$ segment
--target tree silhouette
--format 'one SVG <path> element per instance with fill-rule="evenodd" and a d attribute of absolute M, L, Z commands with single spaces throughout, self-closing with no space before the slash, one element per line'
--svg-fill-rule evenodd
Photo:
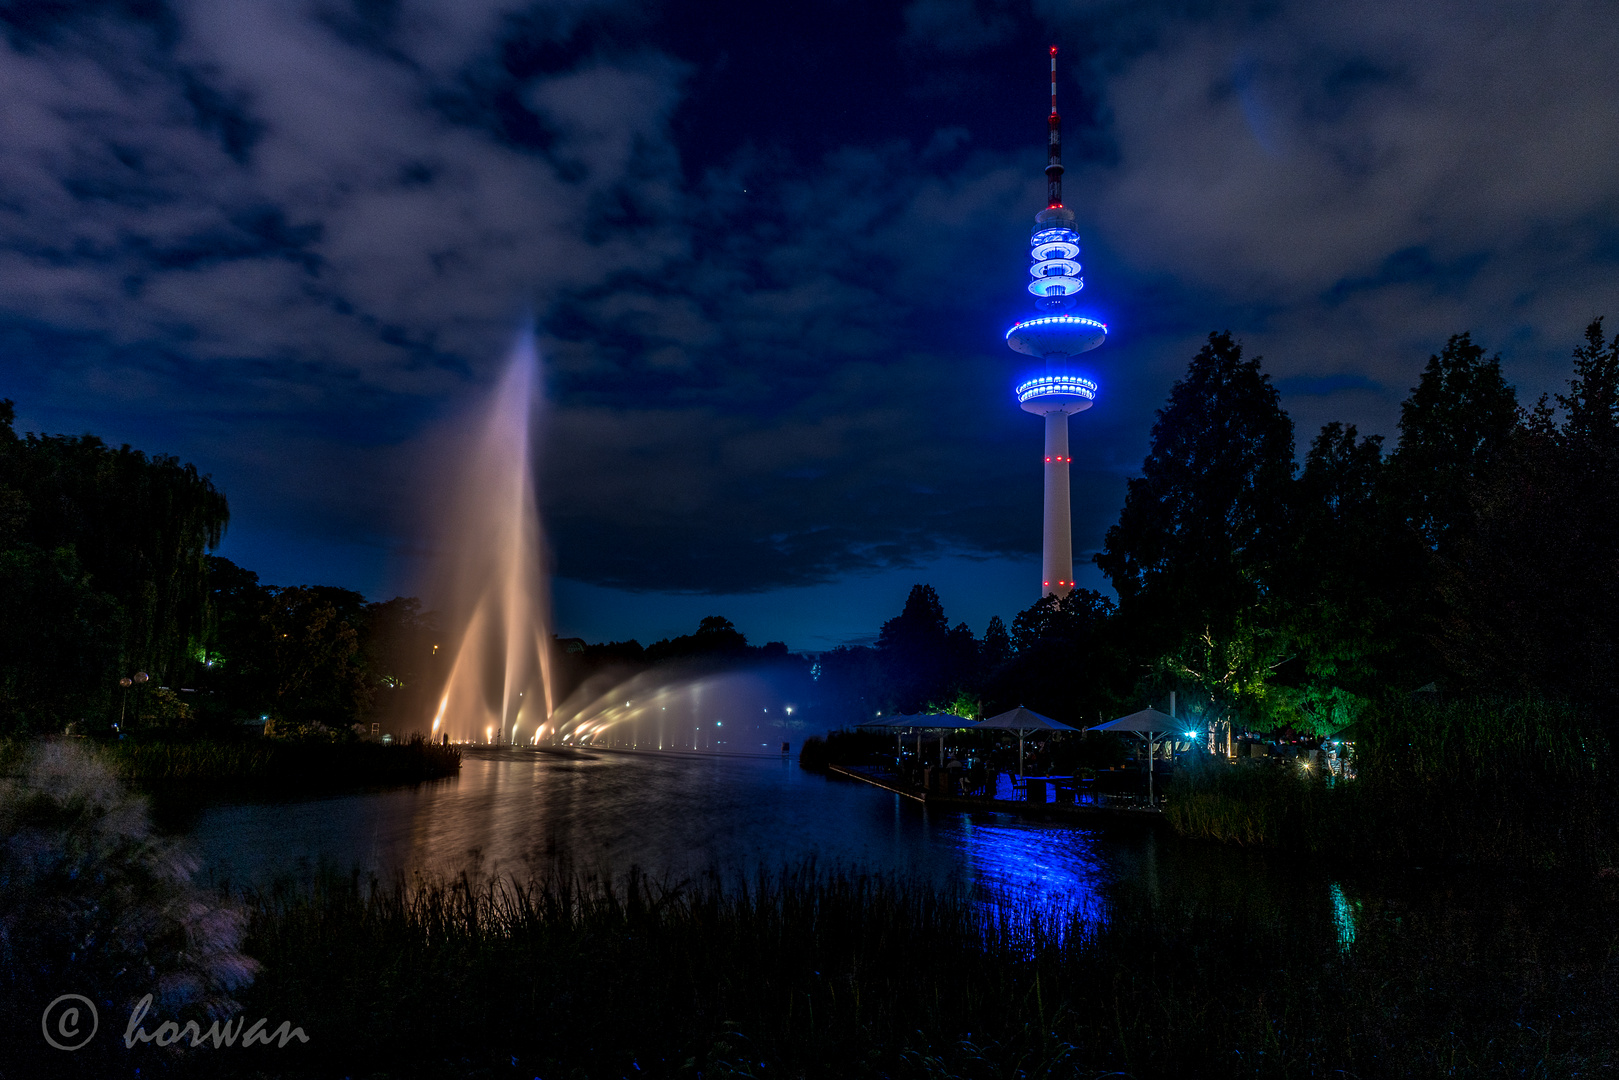
<path fill-rule="evenodd" d="M 1119 522 L 1108 531 L 1103 550 L 1095 560 L 1118 592 L 1121 628 L 1135 654 L 1146 662 L 1176 662 L 1194 677 L 1216 680 L 1208 689 L 1212 696 L 1222 687 L 1252 686 L 1277 658 L 1265 636 L 1270 618 L 1261 612 L 1288 546 L 1293 427 L 1259 359 L 1244 360 L 1241 346 L 1227 333 L 1212 333 L 1158 414 L 1141 477 L 1130 480 Z M 1210 651 L 1224 658 L 1217 665 L 1206 661 Z M 1238 661 L 1246 667 L 1239 674 L 1226 669 Z"/>
<path fill-rule="evenodd" d="M 944 692 L 951 651 L 949 624 L 937 593 L 930 585 L 916 584 L 910 592 L 901 613 L 883 624 L 877 645 L 877 650 L 889 682 L 890 707 L 903 712 L 916 712 Z"/>

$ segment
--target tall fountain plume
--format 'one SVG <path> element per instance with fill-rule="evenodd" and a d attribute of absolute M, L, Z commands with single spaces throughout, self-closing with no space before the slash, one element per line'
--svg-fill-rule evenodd
<path fill-rule="evenodd" d="M 509 367 L 495 392 L 485 422 L 462 471 L 443 522 L 440 608 L 449 620 L 455 647 L 432 727 L 434 739 L 447 735 L 451 741 L 509 743 L 539 735 L 553 709 L 546 555 L 534 486 L 535 423 L 538 410 L 538 359 L 532 331 L 524 331 L 514 346 Z"/>

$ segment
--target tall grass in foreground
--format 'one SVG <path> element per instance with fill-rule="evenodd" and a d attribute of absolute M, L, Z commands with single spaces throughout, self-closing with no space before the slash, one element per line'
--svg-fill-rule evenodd
<path fill-rule="evenodd" d="M 1142 891 L 1116 896 L 1103 923 L 1026 910 L 1013 917 L 958 894 L 891 878 L 800 869 L 726 888 L 714 879 L 671 888 L 634 876 L 614 884 L 563 877 L 544 881 L 423 881 L 381 889 L 348 879 L 273 890 L 254 898 L 247 948 L 265 970 L 244 1001 L 248 1014 L 290 1018 L 310 1031 L 311 1045 L 206 1063 L 282 1075 L 595 1078 L 643 1076 L 852 1077 L 1288 1076 L 1431 1077 L 1475 1074 L 1573 1076 L 1619 1055 L 1611 1015 L 1619 974 L 1611 933 L 1619 901 L 1610 893 L 1487 902 L 1471 887 L 1395 902 L 1377 902 L 1303 883 L 1297 896 L 1199 898 Z"/>
<path fill-rule="evenodd" d="M 239 951 L 245 921 L 243 909 L 192 884 L 193 861 L 178 844 L 152 829 L 144 800 L 131 794 L 81 740 L 0 743 L 0 1046 L 0 1077 L 42 1077 L 69 1063 L 79 1076 L 110 1076 L 105 1058 L 68 1062 L 42 1040 L 46 1005 L 63 993 L 79 994 L 110 1021 L 147 993 L 171 1016 L 206 1022 L 235 1010 L 234 994 L 252 978 L 257 966 Z"/>
<path fill-rule="evenodd" d="M 360 741 L 343 743 L 302 742 L 259 739 L 230 741 L 210 740 L 175 742 L 127 740 L 106 745 L 105 754 L 123 779 L 144 784 L 185 783 L 189 784 L 260 783 L 294 787 L 408 783 L 455 775 L 462 763 L 459 749 L 428 742 L 418 736 L 406 742 L 390 744 Z"/>
<path fill-rule="evenodd" d="M 1166 817 L 1183 836 L 1241 844 L 1428 865 L 1452 863 L 1586 871 L 1619 865 L 1619 761 L 1601 723 L 1570 706 L 1533 700 L 1484 700 L 1427 705 L 1404 700 L 1380 707 L 1362 719 L 1355 747 L 1357 779 L 1329 787 L 1321 772 L 1286 763 L 1195 760 L 1179 771 L 1168 792 Z"/>

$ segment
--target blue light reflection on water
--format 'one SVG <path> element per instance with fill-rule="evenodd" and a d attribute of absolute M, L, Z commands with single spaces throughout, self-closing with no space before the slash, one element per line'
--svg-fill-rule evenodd
<path fill-rule="evenodd" d="M 586 873 L 619 875 L 634 865 L 664 880 L 688 879 L 716 871 L 727 877 L 758 874 L 812 859 L 818 867 L 890 873 L 1007 896 L 1018 903 L 1096 914 L 1108 881 L 1117 876 L 1139 877 L 1151 848 L 1087 829 L 1028 821 L 1004 814 L 941 812 L 865 785 L 804 772 L 792 761 L 663 754 L 603 754 L 571 759 L 517 749 L 468 752 L 461 777 L 455 780 L 331 797 L 270 802 L 218 802 L 191 810 L 181 822 L 210 877 L 240 884 L 263 884 L 282 874 L 304 875 L 318 865 L 370 874 L 544 873 L 560 865 Z"/>
<path fill-rule="evenodd" d="M 999 814 L 994 822 L 975 820 L 976 815 L 962 815 L 956 830 L 957 841 L 968 880 L 1014 895 L 1037 898 L 1068 911 L 1100 916 L 1103 885 L 1107 879 L 1103 854 L 1098 849 L 1099 838 L 1094 831 L 1021 821 Z"/>

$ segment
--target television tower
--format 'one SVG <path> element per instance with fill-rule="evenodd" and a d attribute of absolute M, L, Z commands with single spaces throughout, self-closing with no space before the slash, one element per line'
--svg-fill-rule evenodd
<path fill-rule="evenodd" d="M 1068 430 L 1068 416 L 1092 407 L 1098 388 L 1096 382 L 1074 367 L 1075 358 L 1102 345 L 1108 329 L 1100 320 L 1072 313 L 1083 285 L 1074 212 L 1062 206 L 1060 120 L 1056 105 L 1056 46 L 1050 47 L 1051 109 L 1048 121 L 1048 206 L 1036 215 L 1031 240 L 1030 291 L 1039 315 L 1014 324 L 1006 333 L 1007 345 L 1017 352 L 1042 359 L 1043 367 L 1018 384 L 1015 391 L 1021 409 L 1045 417 L 1044 512 L 1041 595 L 1065 596 L 1074 588 L 1072 552 Z"/>

